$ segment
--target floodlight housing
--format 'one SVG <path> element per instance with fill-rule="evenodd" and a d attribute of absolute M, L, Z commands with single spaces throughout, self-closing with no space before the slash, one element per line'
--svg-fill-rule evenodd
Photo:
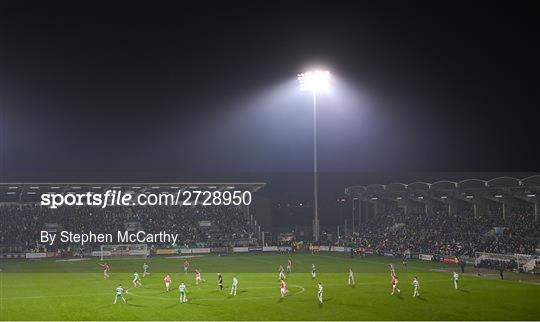
<path fill-rule="evenodd" d="M 313 71 L 309 71 L 304 73 L 298 74 L 298 79 L 300 90 L 304 91 L 319 92 L 323 92 L 328 90 L 330 86 L 330 71 L 315 70 Z"/>

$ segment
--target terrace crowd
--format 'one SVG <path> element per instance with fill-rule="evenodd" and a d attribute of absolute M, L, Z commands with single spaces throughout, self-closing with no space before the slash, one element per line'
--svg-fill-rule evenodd
<path fill-rule="evenodd" d="M 244 215 L 242 209 L 232 206 L 198 206 L 156 207 L 146 206 L 124 207 L 108 207 L 103 209 L 89 206 L 82 207 L 63 207 L 52 209 L 33 204 L 19 204 L 15 205 L 0 205 L 1 213 L 0 224 L 0 245 L 16 246 L 25 251 L 45 246 L 38 245 L 40 230 L 64 230 L 79 233 L 91 231 L 95 233 L 112 233 L 116 235 L 116 231 L 133 230 L 143 230 L 147 232 L 154 232 L 165 231 L 179 234 L 180 246 L 190 247 L 204 245 L 208 246 L 225 245 L 232 245 L 239 240 L 252 240 L 255 235 L 255 229 Z"/>
<path fill-rule="evenodd" d="M 450 216 L 445 209 L 436 209 L 428 215 L 423 211 L 413 211 L 406 215 L 400 208 L 388 208 L 361 225 L 361 230 L 341 240 L 342 245 L 367 248 L 379 253 L 386 252 L 391 252 L 395 254 L 403 254 L 407 252 L 428 254 L 442 256 L 448 255 L 459 256 L 474 256 L 476 252 L 533 254 L 538 246 L 538 242 L 540 238 L 540 223 L 534 220 L 533 213 L 530 208 L 514 209 L 505 220 L 498 211 L 494 211 L 483 217 L 475 217 L 471 210 L 461 210 L 454 216 Z"/>

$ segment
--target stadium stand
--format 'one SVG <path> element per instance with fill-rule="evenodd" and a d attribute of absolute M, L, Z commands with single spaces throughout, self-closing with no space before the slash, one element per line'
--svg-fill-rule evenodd
<path fill-rule="evenodd" d="M 538 240 L 539 222 L 534 220 L 530 212 L 523 210 L 519 212 L 512 212 L 507 221 L 494 220 L 493 217 L 475 217 L 468 211 L 459 212 L 457 216 L 449 216 L 446 211 L 435 210 L 429 214 L 421 212 L 411 212 L 406 215 L 402 209 L 397 208 L 386 208 L 363 224 L 358 231 L 346 237 L 342 241 L 343 245 L 369 248 L 379 253 L 387 253 L 402 254 L 406 251 L 443 256 L 449 255 L 458 256 L 466 255 L 473 257 L 476 252 L 533 254 L 536 248 Z"/>
<path fill-rule="evenodd" d="M 151 207 L 147 206 L 131 207 L 108 207 L 104 209 L 86 206 L 51 209 L 34 204 L 25 204 L 21 205 L 1 205 L 3 216 L 0 244 L 18 245 L 27 250 L 36 247 L 36 242 L 39 238 L 39 232 L 44 229 L 57 231 L 62 230 L 77 232 L 109 233 L 123 230 L 172 231 L 179 234 L 181 245 L 187 246 L 204 245 L 208 246 L 229 244 L 234 247 L 235 242 L 249 240 L 253 244 L 256 231 L 239 207 L 216 206 L 168 207 Z"/>
<path fill-rule="evenodd" d="M 449 256 L 472 258 L 479 252 L 498 254 L 524 254 L 533 255 L 538 252 L 540 237 L 539 203 L 540 199 L 540 176 L 536 175 L 522 179 L 503 177 L 490 180 L 467 179 L 459 182 L 441 181 L 433 183 L 417 182 L 409 184 L 395 183 L 386 185 L 378 184 L 345 188 L 345 193 L 351 198 L 353 207 L 353 219 L 357 224 L 356 229 L 341 238 L 338 245 L 354 247 L 380 254 L 391 254 L 402 256 L 413 253 L 424 254 L 438 258 Z M 479 262 L 481 266 L 494 268 L 504 264 L 496 259 L 484 259 Z M 512 261 L 504 262 L 505 268 L 515 268 L 517 264 Z"/>
<path fill-rule="evenodd" d="M 92 206 L 65 206 L 54 209 L 39 205 L 39 193 L 58 190 L 65 192 L 77 191 L 79 193 L 90 191 L 102 193 L 108 189 L 128 189 L 118 184 L 4 184 L 0 187 L 1 224 L 0 229 L 0 252 L 8 253 L 31 251 L 56 251 L 58 246 L 38 245 L 40 230 L 54 231 L 93 232 L 97 234 L 128 230 L 129 231 L 142 230 L 153 232 L 165 230 L 178 233 L 180 237 L 179 246 L 188 247 L 236 246 L 255 245 L 257 235 L 260 229 L 250 213 L 249 206 L 111 206 L 104 208 Z M 208 184 L 202 185 L 160 184 L 129 184 L 129 189 L 142 193 L 149 191 L 156 193 L 162 191 L 169 192 L 180 189 L 196 189 L 213 190 L 235 189 L 254 192 L 265 184 Z M 98 245 L 88 244 L 87 248 L 96 248 Z M 164 246 L 156 243 L 155 247 Z"/>
<path fill-rule="evenodd" d="M 443 181 L 431 184 L 423 183 L 359 186 L 347 188 L 346 193 L 352 201 L 357 223 L 355 230 L 337 239 L 327 240 L 323 245 L 355 248 L 381 255 L 427 254 L 438 259 L 448 256 L 474 258 L 477 253 L 533 255 L 537 252 L 540 238 L 540 222 L 538 215 L 540 175 L 519 180 L 511 178 L 499 178 L 488 181 L 474 180 L 465 180 L 458 183 Z M 198 247 L 262 246 L 261 231 L 246 207 L 218 206 L 192 206 L 186 207 L 154 206 L 108 207 L 103 209 L 89 206 L 50 208 L 40 206 L 37 202 L 38 192 L 53 190 L 55 185 L 27 185 L 5 184 L 0 187 L 1 202 L 0 252 L 45 251 L 57 250 L 48 246 L 36 244 L 41 230 L 91 231 L 101 233 L 123 230 L 172 231 L 180 235 L 179 247 Z M 77 187 L 81 192 L 98 188 L 103 191 L 113 186 L 56 185 L 65 193 Z M 295 246 L 295 238 L 266 240 L 263 246 Z M 178 186 L 150 185 L 132 185 L 131 189 L 149 190 L 178 189 Z M 502 264 L 495 258 L 484 256 L 479 260 L 482 266 L 493 267 Z M 520 265 L 509 260 L 504 264 L 510 268 Z M 256 191 L 261 185 L 254 185 L 241 188 Z M 153 245 L 160 248 L 166 245 Z M 97 245 L 88 244 L 95 249 Z"/>

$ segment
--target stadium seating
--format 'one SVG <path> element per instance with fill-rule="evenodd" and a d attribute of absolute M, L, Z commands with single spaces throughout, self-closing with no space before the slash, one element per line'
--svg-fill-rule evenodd
<path fill-rule="evenodd" d="M 540 223 L 535 220 L 529 209 L 515 209 L 507 219 L 503 220 L 496 214 L 484 217 L 475 217 L 468 211 L 464 209 L 455 216 L 450 216 L 444 208 L 436 209 L 429 215 L 422 211 L 405 214 L 402 208 L 390 207 L 375 216 L 370 217 L 367 222 L 362 224 L 359 231 L 342 239 L 341 244 L 348 246 L 368 248 L 375 252 L 401 254 L 408 252 L 420 253 L 443 256 L 448 255 L 474 257 L 475 252 L 533 254 L 537 246 L 540 228 Z"/>
<path fill-rule="evenodd" d="M 34 204 L 1 204 L 0 252 L 30 251 L 40 247 L 50 250 L 58 250 L 54 247 L 36 244 L 41 230 L 48 229 L 66 230 L 76 232 L 86 232 L 105 233 L 125 230 L 128 226 L 151 232 L 168 231 L 178 233 L 180 237 L 180 246 L 204 246 L 208 247 L 253 245 L 257 243 L 255 229 L 244 216 L 242 209 L 230 206 L 150 207 L 141 206 L 129 207 L 67 207 L 52 209 Z M 420 209 L 406 213 L 400 208 L 386 205 L 376 216 L 372 216 L 360 225 L 360 229 L 353 234 L 341 238 L 339 242 L 330 241 L 326 243 L 343 246 L 360 247 L 370 249 L 375 253 L 403 254 L 408 252 L 428 254 L 436 256 L 465 256 L 474 257 L 476 252 L 534 254 L 540 235 L 540 223 L 535 221 L 530 208 L 513 208 L 505 220 L 495 212 L 489 216 L 476 217 L 466 208 L 461 209 L 455 216 L 449 216 L 447 207 L 436 208 L 428 215 Z M 267 244 L 277 242 L 266 240 Z M 98 247 L 89 243 L 88 247 Z"/>
<path fill-rule="evenodd" d="M 180 245 L 191 246 L 205 244 L 212 245 L 225 244 L 229 246 L 234 246 L 235 240 L 240 240 L 242 245 L 246 245 L 246 240 L 253 240 L 255 233 L 254 229 L 244 216 L 242 209 L 231 206 L 225 206 L 151 207 L 147 206 L 125 207 L 108 207 L 104 209 L 87 206 L 52 209 L 34 204 L 6 204 L 0 206 L 2 210 L 2 225 L 0 229 L 0 243 L 6 251 L 15 247 L 20 250 L 25 251 L 47 246 L 43 245 L 36 245 L 40 231 L 52 226 L 62 230 L 77 232 L 113 233 L 119 230 L 122 231 L 137 222 L 139 229 L 151 232 L 158 232 L 164 230 L 178 233 L 180 238 Z M 49 246 L 49 250 L 56 248 Z M 91 247 L 96 245 L 87 245 Z"/>

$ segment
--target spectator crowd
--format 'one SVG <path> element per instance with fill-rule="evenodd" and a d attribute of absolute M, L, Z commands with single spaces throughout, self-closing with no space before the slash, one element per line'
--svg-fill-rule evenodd
<path fill-rule="evenodd" d="M 179 234 L 180 242 L 177 246 L 184 247 L 245 246 L 258 244 L 256 228 L 245 215 L 242 208 L 231 206 L 196 206 L 182 207 L 162 206 L 158 207 L 144 206 L 99 208 L 87 206 L 52 209 L 34 204 L 0 204 L 0 252 L 6 252 L 6 246 L 17 246 L 22 252 L 39 247 L 39 235 L 42 230 L 57 231 L 64 230 L 76 233 L 83 233 L 91 231 L 95 233 L 114 233 L 126 230 L 143 230 L 150 233 L 164 231 Z M 391 253 L 395 254 L 420 253 L 438 256 L 474 256 L 476 252 L 534 254 L 540 239 L 540 223 L 534 219 L 531 209 L 513 209 L 505 219 L 495 210 L 486 216 L 474 216 L 471 210 L 462 209 L 454 216 L 449 215 L 446 208 L 435 208 L 428 214 L 420 209 L 405 214 L 401 208 L 389 206 L 362 223 L 359 231 L 339 239 L 334 245 L 368 249 L 376 253 Z"/>
<path fill-rule="evenodd" d="M 63 230 L 75 233 L 111 233 L 115 235 L 117 231 L 132 230 L 143 230 L 150 233 L 163 231 L 179 234 L 180 242 L 178 246 L 190 247 L 203 245 L 208 246 L 234 246 L 235 242 L 239 241 L 255 243 L 255 228 L 246 217 L 242 208 L 233 206 L 141 206 L 125 207 L 115 206 L 102 209 L 98 207 L 87 206 L 69 207 L 63 207 L 52 209 L 34 204 L 7 204 L 0 206 L 0 246 L 15 246 L 24 251 L 39 247 L 40 231 L 44 230 L 57 231 Z"/>
<path fill-rule="evenodd" d="M 533 254 L 538 246 L 540 238 L 540 222 L 534 220 L 533 212 L 529 208 L 519 209 L 514 209 L 507 218 L 503 219 L 500 213 L 494 212 L 482 217 L 475 217 L 471 211 L 463 209 L 454 216 L 450 216 L 445 209 L 434 209 L 433 213 L 427 214 L 423 211 L 412 211 L 406 215 L 402 209 L 395 207 L 389 207 L 362 224 L 359 231 L 340 240 L 339 245 L 366 248 L 378 253 L 386 252 L 396 254 L 404 254 L 408 252 L 428 254 L 440 256 L 469 256 L 474 257 L 475 252 Z"/>

